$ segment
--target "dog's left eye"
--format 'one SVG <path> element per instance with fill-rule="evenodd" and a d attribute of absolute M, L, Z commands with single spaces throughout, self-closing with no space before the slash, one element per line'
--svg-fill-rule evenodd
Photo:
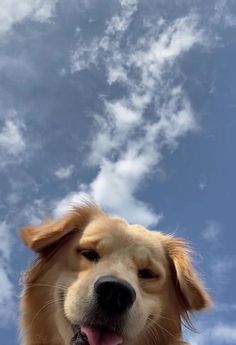
<path fill-rule="evenodd" d="M 82 256 L 83 256 L 87 259 L 92 262 L 96 262 L 99 261 L 100 257 L 98 253 L 96 251 L 92 250 L 83 250 L 80 252 Z"/>
<path fill-rule="evenodd" d="M 152 279 L 156 278 L 156 276 L 151 270 L 147 269 L 142 269 L 138 271 L 138 277 L 142 279 Z"/>

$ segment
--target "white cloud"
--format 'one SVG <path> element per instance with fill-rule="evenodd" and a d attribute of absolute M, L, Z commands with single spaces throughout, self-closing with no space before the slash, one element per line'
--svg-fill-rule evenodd
<path fill-rule="evenodd" d="M 207 186 L 207 184 L 203 182 L 200 182 L 199 184 L 199 188 L 200 190 L 204 190 Z"/>
<path fill-rule="evenodd" d="M 208 220 L 204 228 L 201 233 L 203 237 L 207 243 L 208 247 L 208 269 L 210 274 L 209 279 L 211 278 L 212 286 L 215 286 L 215 292 L 223 292 L 225 288 L 228 284 L 232 283 L 232 279 L 236 266 L 235 255 L 229 254 L 228 255 L 223 252 L 224 244 L 223 230 L 222 226 L 218 221 L 214 220 Z"/>
<path fill-rule="evenodd" d="M 0 13 L 0 34 L 5 33 L 11 29 L 13 25 L 19 23 L 25 19 L 35 20 L 41 22 L 48 21 L 51 17 L 54 11 L 57 1 L 58 0 L 1 0 Z"/>
<path fill-rule="evenodd" d="M 213 22 L 219 25 L 219 24 L 224 26 L 225 28 L 230 27 L 235 27 L 236 25 L 236 16 L 234 10 L 235 3 L 234 0 L 219 0 L 215 2 L 214 11 L 214 15 L 212 19 Z"/>
<path fill-rule="evenodd" d="M 212 344 L 212 343 L 221 345 L 222 343 L 227 344 L 235 344 L 236 338 L 236 324 L 228 324 L 220 322 L 212 325 L 207 328 L 206 325 L 203 325 L 204 329 L 204 332 L 200 334 L 196 334 L 192 335 L 187 339 L 191 345 L 208 345 Z"/>
<path fill-rule="evenodd" d="M 205 190 L 207 187 L 207 182 L 202 180 L 202 181 L 199 182 L 198 187 L 201 191 Z"/>
<path fill-rule="evenodd" d="M 149 170 L 150 166 L 151 152 L 143 155 L 138 155 L 134 152 L 129 152 L 126 157 L 117 161 L 116 163 L 106 162 L 101 166 L 98 175 L 89 187 L 88 191 L 96 202 L 104 207 L 109 212 L 113 214 L 119 215 L 127 219 L 133 223 L 141 223 L 145 225 L 156 224 L 160 221 L 162 215 L 158 215 L 152 210 L 145 203 L 138 200 L 133 196 L 138 184 L 142 182 L 145 172 Z"/>
<path fill-rule="evenodd" d="M 206 222 L 208 223 L 204 229 L 203 228 L 202 235 L 205 240 L 212 242 L 211 243 L 217 240 L 218 240 L 219 236 L 221 233 L 221 224 L 218 222 L 214 220 L 210 220 Z"/>
<path fill-rule="evenodd" d="M 225 343 L 233 344 L 234 343 L 235 345 L 236 339 L 236 324 L 233 325 L 219 324 L 212 329 L 212 338 L 214 338 L 218 340 L 221 339 L 221 341 L 225 341 Z"/>
<path fill-rule="evenodd" d="M 0 148 L 4 149 L 10 155 L 17 155 L 22 152 L 25 148 L 25 144 L 22 133 L 21 132 L 21 128 L 15 123 L 11 120 L 6 120 L 0 133 Z"/>
<path fill-rule="evenodd" d="M 196 30 L 197 17 L 193 15 L 190 15 L 186 17 L 177 19 L 172 25 L 165 27 L 164 23 L 165 30 L 158 36 L 158 40 L 152 37 L 147 43 L 147 49 L 136 51 L 132 54 L 131 59 L 132 63 L 140 68 L 142 72 L 142 81 L 145 81 L 145 85 L 153 85 L 153 79 L 159 78 L 162 71 L 161 67 L 166 63 L 171 63 L 180 55 L 189 50 L 196 43 L 202 42 L 203 38 L 202 32 L 200 30 Z M 150 81 L 148 81 L 148 77 L 152 77 Z M 143 46 L 143 42 L 141 39 L 141 43 Z"/>
<path fill-rule="evenodd" d="M 74 192 L 70 192 L 66 197 L 61 200 L 57 201 L 54 202 L 52 206 L 54 206 L 53 215 L 55 217 L 59 217 L 65 214 L 69 211 L 71 210 L 74 205 L 79 205 L 84 202 L 82 201 L 84 200 L 88 201 L 91 200 L 90 196 L 88 195 L 84 192 L 78 192 L 80 193 Z M 81 186 L 81 189 L 83 189 L 83 186 Z"/>
<path fill-rule="evenodd" d="M 118 65 L 116 66 L 110 66 L 107 73 L 108 75 L 108 84 L 110 84 L 110 85 L 116 82 L 127 82 L 127 75 L 125 70 L 122 66 L 118 66 Z"/>
<path fill-rule="evenodd" d="M 1 222 L 0 223 L 0 254 L 4 260 L 9 260 L 12 247 L 12 237 L 10 233 L 10 226 L 5 222 L 7 221 L 3 221 Z"/>
<path fill-rule="evenodd" d="M 223 255 L 219 256 L 213 255 L 212 262 L 210 266 L 215 281 L 219 282 L 218 285 L 223 285 L 230 282 L 229 278 L 231 275 L 235 270 L 236 265 L 235 258 L 234 256 L 227 256 Z"/>
<path fill-rule="evenodd" d="M 120 0 L 120 12 L 118 15 L 114 15 L 111 19 L 108 25 L 106 30 L 106 34 L 110 34 L 111 35 L 116 34 L 121 31 L 125 31 L 128 27 L 132 19 L 133 14 L 137 11 L 138 0 Z"/>
<path fill-rule="evenodd" d="M 126 101 L 118 100 L 120 101 L 110 102 L 105 102 L 105 106 L 107 114 L 111 119 L 114 123 L 114 127 L 115 126 L 117 130 L 126 130 L 133 127 L 134 126 L 141 122 L 141 114 L 134 110 L 127 103 L 126 105 Z"/>
<path fill-rule="evenodd" d="M 37 224 L 41 223 L 42 219 L 48 216 L 49 216 L 49 205 L 47 201 L 42 199 L 36 199 L 33 201 L 29 203 L 31 204 L 26 204 L 21 210 L 21 215 L 20 213 L 19 218 L 30 224 Z"/>
<path fill-rule="evenodd" d="M 3 124 L 0 130 L 0 166 L 3 167 L 9 163 L 14 163 L 19 161 L 22 157 L 26 150 L 26 145 L 25 138 L 24 134 L 26 130 L 26 128 L 22 120 L 20 123 L 15 112 L 13 112 L 3 120 Z"/>
<path fill-rule="evenodd" d="M 216 306 L 215 310 L 221 312 L 227 312 L 236 311 L 236 303 L 234 304 L 230 303 L 232 304 L 224 303 L 215 303 L 215 308 Z"/>
<path fill-rule="evenodd" d="M 189 344 L 194 345 L 204 345 L 204 344 L 206 345 L 205 338 L 202 334 L 196 334 L 192 335 L 187 339 Z"/>
<path fill-rule="evenodd" d="M 94 39 L 90 44 L 89 46 L 83 45 L 80 42 L 79 47 L 72 55 L 71 58 L 71 71 L 72 73 L 80 71 L 87 68 L 92 64 L 95 64 L 97 59 L 98 50 L 100 49 L 98 40 Z"/>
<path fill-rule="evenodd" d="M 222 225 L 218 221 L 214 220 L 208 220 L 204 228 L 201 233 L 203 238 L 206 240 L 209 247 L 208 254 L 209 258 L 209 262 L 208 267 L 211 274 L 211 278 L 213 283 L 217 283 L 217 289 L 223 290 L 221 289 L 229 283 L 236 266 L 235 261 L 235 255 L 227 255 L 222 253 L 223 238 L 222 236 Z"/>
<path fill-rule="evenodd" d="M 57 178 L 61 179 L 65 179 L 71 177 L 71 176 L 73 173 L 74 169 L 74 165 L 70 165 L 66 167 L 62 167 L 60 168 L 54 173 Z"/>
<path fill-rule="evenodd" d="M 13 240 L 12 236 L 10 232 L 10 225 L 5 221 L 0 222 L 0 280 L 1 284 L 0 295 L 0 325 L 5 326 L 11 320 L 16 317 L 14 302 L 14 288 L 9 276 L 10 270 L 11 270 L 10 265 L 10 258 L 12 250 Z"/>
<path fill-rule="evenodd" d="M 1 326 L 5 326 L 9 325 L 9 321 L 15 319 L 16 319 L 16 307 L 15 305 L 16 301 L 14 301 L 14 288 L 12 283 L 11 282 L 6 270 L 2 265 L 1 260 L 0 261 L 0 280 L 1 284 L 0 297 L 0 324 Z"/>
<path fill-rule="evenodd" d="M 109 78 L 110 82 L 114 81 L 118 79 L 125 78 L 125 72 L 122 67 L 115 62 L 123 57 L 122 56 L 119 51 L 119 46 L 120 40 L 122 36 L 126 31 L 132 21 L 133 16 L 137 10 L 138 0 L 120 0 L 120 7 L 119 14 L 115 14 L 107 24 L 105 31 L 104 36 L 100 38 L 94 38 L 90 44 L 84 44 L 81 39 L 78 45 L 78 49 L 75 50 L 71 57 L 71 69 L 72 73 L 80 71 L 88 68 L 92 64 L 97 64 L 102 54 L 104 60 L 105 54 L 110 61 L 107 69 L 110 75 Z M 112 64 L 111 62 L 110 56 L 113 56 L 113 60 Z"/>
<path fill-rule="evenodd" d="M 175 150 L 180 138 L 189 132 L 197 129 L 196 119 L 190 103 L 181 85 L 176 85 L 172 80 L 176 61 L 196 44 L 201 43 L 204 39 L 201 31 L 197 29 L 197 17 L 193 15 L 178 19 L 168 26 L 163 21 L 159 21 L 156 31 L 152 28 L 150 32 L 141 37 L 129 47 L 128 51 L 121 48 L 121 42 L 128 28 L 137 9 L 137 1 L 122 1 L 120 14 L 113 17 L 108 23 L 103 37 L 97 38 L 89 45 L 83 44 L 74 53 L 72 57 L 72 72 L 87 68 L 90 64 L 103 65 L 107 72 L 107 83 L 119 82 L 127 90 L 119 99 L 109 100 L 104 97 L 104 115 L 95 115 L 95 128 L 96 136 L 92 138 L 91 146 L 90 163 L 99 169 L 97 175 L 93 181 L 86 186 L 86 192 L 90 194 L 95 201 L 109 211 L 123 216 L 132 222 L 139 222 L 145 225 L 157 224 L 162 217 L 144 203 L 136 198 L 137 191 L 141 189 L 145 180 L 150 177 L 161 162 L 164 147 Z M 74 192 L 61 201 L 63 205 L 69 200 L 78 200 L 80 193 Z M 147 114 L 146 110 L 149 105 L 153 105 L 153 110 Z"/>

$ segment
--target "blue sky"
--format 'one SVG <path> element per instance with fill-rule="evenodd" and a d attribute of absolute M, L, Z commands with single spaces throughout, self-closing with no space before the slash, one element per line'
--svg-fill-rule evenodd
<path fill-rule="evenodd" d="M 225 0 L 205 1 L 180 0 L 176 1 L 162 0 L 2 0 L 0 10 L 0 236 L 0 338 L 3 344 L 17 345 L 17 303 L 20 289 L 19 282 L 20 275 L 32 256 L 20 242 L 18 234 L 21 227 L 47 217 L 62 215 L 71 204 L 88 194 L 107 211 L 154 229 L 174 233 L 187 239 L 196 251 L 195 262 L 215 301 L 215 308 L 206 314 L 195 316 L 194 320 L 200 334 L 185 333 L 192 345 L 236 344 L 235 245 L 236 164 L 235 160 L 236 100 L 235 66 L 236 50 L 236 1 Z"/>

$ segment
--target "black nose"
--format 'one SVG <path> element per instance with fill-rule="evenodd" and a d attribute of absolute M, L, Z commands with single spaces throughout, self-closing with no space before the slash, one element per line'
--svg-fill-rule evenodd
<path fill-rule="evenodd" d="M 96 280 L 94 287 L 96 295 L 97 302 L 102 310 L 108 313 L 115 314 L 119 314 L 123 313 L 129 309 L 133 304 L 136 298 L 136 293 L 133 287 L 126 281 L 112 276 L 106 275 L 108 276 L 102 276 Z"/>

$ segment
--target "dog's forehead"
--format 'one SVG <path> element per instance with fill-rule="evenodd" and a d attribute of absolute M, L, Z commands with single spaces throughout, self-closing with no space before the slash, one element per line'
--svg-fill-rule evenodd
<path fill-rule="evenodd" d="M 94 237 L 98 236 L 111 235 L 115 236 L 120 233 L 126 231 L 127 231 L 127 227 L 130 225 L 124 220 L 119 218 L 113 217 L 97 217 L 89 222 L 84 231 L 84 235 L 89 236 L 94 236 Z"/>
<path fill-rule="evenodd" d="M 161 233 L 151 231 L 140 225 L 136 224 L 131 225 L 126 221 L 120 218 L 114 217 L 99 217 L 99 218 L 92 220 L 87 226 L 84 231 L 83 235 L 81 239 L 82 242 L 101 243 L 106 246 L 123 247 L 132 247 L 137 254 L 141 255 L 147 250 L 152 253 L 153 257 L 165 257 Z"/>

